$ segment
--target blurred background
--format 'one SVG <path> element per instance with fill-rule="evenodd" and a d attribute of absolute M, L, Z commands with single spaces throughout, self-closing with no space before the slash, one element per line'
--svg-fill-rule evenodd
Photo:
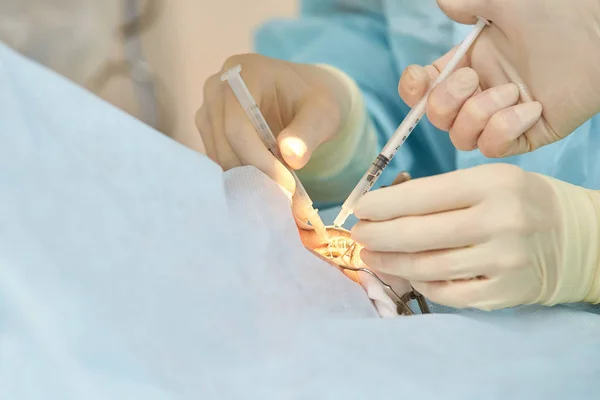
<path fill-rule="evenodd" d="M 190 147 L 202 152 L 203 146 L 194 124 L 194 114 L 202 103 L 202 90 L 204 81 L 219 70 L 227 56 L 251 51 L 253 30 L 263 22 L 274 17 L 294 17 L 297 7 L 296 0 L 76 0 L 0 0 L 0 40 L 29 57 L 49 67 L 122 109 Z"/>

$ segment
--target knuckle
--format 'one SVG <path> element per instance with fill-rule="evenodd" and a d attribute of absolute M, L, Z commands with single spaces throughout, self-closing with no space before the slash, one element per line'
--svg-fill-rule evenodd
<path fill-rule="evenodd" d="M 493 115 L 490 119 L 488 123 L 487 128 L 491 133 L 493 135 L 497 135 L 509 132 L 511 126 L 510 121 L 506 113 L 500 112 Z"/>
<path fill-rule="evenodd" d="M 488 120 L 489 116 L 480 106 L 477 98 L 473 97 L 468 99 L 465 103 L 462 108 L 462 112 L 464 112 L 470 123 L 475 123 L 479 125 L 486 122 Z"/>
<path fill-rule="evenodd" d="M 481 180 L 488 183 L 486 186 L 488 190 L 493 190 L 495 189 L 503 192 L 507 189 L 521 189 L 527 186 L 527 174 L 523 169 L 515 165 L 503 163 L 494 163 L 490 164 L 487 164 L 476 167 L 479 173 L 479 177 L 483 179 Z M 489 178 L 493 176 L 493 180 Z"/>
<path fill-rule="evenodd" d="M 479 82 L 479 77 L 475 70 L 468 67 L 463 67 L 450 76 L 446 82 L 446 87 L 457 102 L 460 98 L 464 103 L 464 97 L 468 92 L 473 93 Z"/>
<path fill-rule="evenodd" d="M 497 177 L 497 181 L 502 188 L 513 189 L 513 191 L 520 192 L 527 187 L 527 175 L 525 171 L 519 167 L 514 165 L 508 164 L 496 164 L 497 167 L 495 173 Z"/>

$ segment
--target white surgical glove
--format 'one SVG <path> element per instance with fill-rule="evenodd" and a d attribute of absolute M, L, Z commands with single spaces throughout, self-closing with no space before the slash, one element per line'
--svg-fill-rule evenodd
<path fill-rule="evenodd" d="M 528 152 L 566 137 L 580 125 L 600 111 L 600 78 L 597 67 L 600 63 L 600 3 L 596 0 L 438 0 L 440 7 L 451 18 L 461 23 L 474 24 L 478 15 L 493 23 L 483 31 L 453 74 L 433 90 L 428 100 L 427 117 L 435 126 L 450 133 L 451 140 L 458 149 L 467 151 L 477 148 L 487 157 L 501 157 Z M 409 106 L 415 106 L 451 57 L 452 50 L 428 67 L 411 66 L 406 69 L 399 84 L 400 95 Z"/>
<path fill-rule="evenodd" d="M 363 261 L 373 269 L 408 279 L 418 291 L 436 303 L 459 308 L 469 307 L 490 310 L 526 304 L 552 305 L 561 303 L 580 302 L 600 303 L 600 193 L 588 190 L 537 174 L 525 172 L 514 165 L 492 164 L 411 181 L 368 193 L 358 203 L 354 214 L 362 220 L 352 229 L 352 237 L 365 247 L 361 255 Z"/>

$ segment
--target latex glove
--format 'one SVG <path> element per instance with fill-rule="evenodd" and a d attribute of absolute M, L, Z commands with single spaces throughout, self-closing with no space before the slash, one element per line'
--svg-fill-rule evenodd
<path fill-rule="evenodd" d="M 460 150 L 471 150 L 477 148 L 487 157 L 501 157 L 528 152 L 566 137 L 584 122 L 600 111 L 600 79 L 597 66 L 600 62 L 600 3 L 595 0 L 562 1 L 555 0 L 438 0 L 440 7 L 451 18 L 461 23 L 474 24 L 476 14 L 493 22 L 486 28 L 453 74 L 432 91 L 427 106 L 427 117 L 436 127 L 449 132 L 453 144 Z M 429 87 L 429 82 L 437 76 L 449 59 L 450 52 L 428 67 L 410 66 L 404 72 L 399 84 L 399 93 L 408 106 L 414 106 Z"/>
<path fill-rule="evenodd" d="M 196 123 L 205 145 L 209 157 L 221 165 L 224 170 L 243 165 L 254 165 L 292 193 L 296 187 L 290 172 L 266 148 L 259 138 L 228 84 L 221 81 L 221 73 L 234 66 L 242 65 L 241 75 L 277 138 L 285 161 L 293 169 L 303 169 L 299 176 L 314 201 L 342 201 L 352 189 L 377 154 L 377 141 L 373 130 L 367 130 L 368 120 L 361 93 L 352 80 L 340 71 L 330 67 L 298 64 L 253 54 L 230 57 L 219 72 L 206 81 L 204 92 L 204 103 L 197 114 Z M 350 174 L 344 173 L 349 169 L 356 172 Z"/>
<path fill-rule="evenodd" d="M 598 193 L 540 175 L 526 172 L 512 165 L 492 164 L 412 181 L 367 193 L 356 206 L 355 215 L 362 220 L 352 229 L 352 238 L 365 247 L 360 258 L 374 270 L 408 279 L 417 290 L 436 303 L 459 308 L 472 307 L 487 310 L 536 303 L 547 305 L 585 301 L 595 303 L 600 301 L 600 199 Z"/>

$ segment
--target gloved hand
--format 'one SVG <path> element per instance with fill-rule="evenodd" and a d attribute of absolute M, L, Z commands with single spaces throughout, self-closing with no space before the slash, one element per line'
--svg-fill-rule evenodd
<path fill-rule="evenodd" d="M 374 131 L 367 129 L 368 119 L 361 93 L 355 83 L 343 73 L 331 67 L 291 63 L 254 54 L 230 57 L 223 66 L 222 70 L 206 81 L 204 92 L 204 103 L 197 114 L 196 123 L 205 145 L 209 157 L 221 165 L 225 170 L 242 165 L 254 165 L 291 192 L 295 191 L 295 183 L 290 173 L 266 148 L 259 138 L 228 84 L 221 81 L 221 73 L 237 65 L 242 65 L 241 75 L 277 138 L 285 161 L 293 169 L 303 168 L 299 176 L 314 201 L 341 201 L 351 190 L 377 153 L 377 141 Z M 358 173 L 353 176 L 343 175 L 349 166 Z"/>
<path fill-rule="evenodd" d="M 470 307 L 489 310 L 534 303 L 548 305 L 584 301 L 594 303 L 600 302 L 600 194 L 506 164 L 492 164 L 411 181 L 367 193 L 356 206 L 355 215 L 362 220 L 352 229 L 352 238 L 364 246 L 361 259 L 374 270 L 408 279 L 417 291 L 436 303 L 459 308 Z"/>
<path fill-rule="evenodd" d="M 483 31 L 453 75 L 433 89 L 428 102 L 427 116 L 436 127 L 449 132 L 453 144 L 460 150 L 471 150 L 478 148 L 487 157 L 501 157 L 528 152 L 566 137 L 584 122 L 600 111 L 600 78 L 597 67 L 600 62 L 600 2 L 593 0 L 566 1 L 540 0 L 438 0 L 440 7 L 451 18 L 461 23 L 474 24 L 478 15 L 493 23 Z M 412 107 L 420 100 L 428 88 L 431 80 L 437 77 L 449 59 L 450 52 L 428 67 L 409 66 L 404 72 L 399 84 L 399 92 L 403 100 Z"/>

